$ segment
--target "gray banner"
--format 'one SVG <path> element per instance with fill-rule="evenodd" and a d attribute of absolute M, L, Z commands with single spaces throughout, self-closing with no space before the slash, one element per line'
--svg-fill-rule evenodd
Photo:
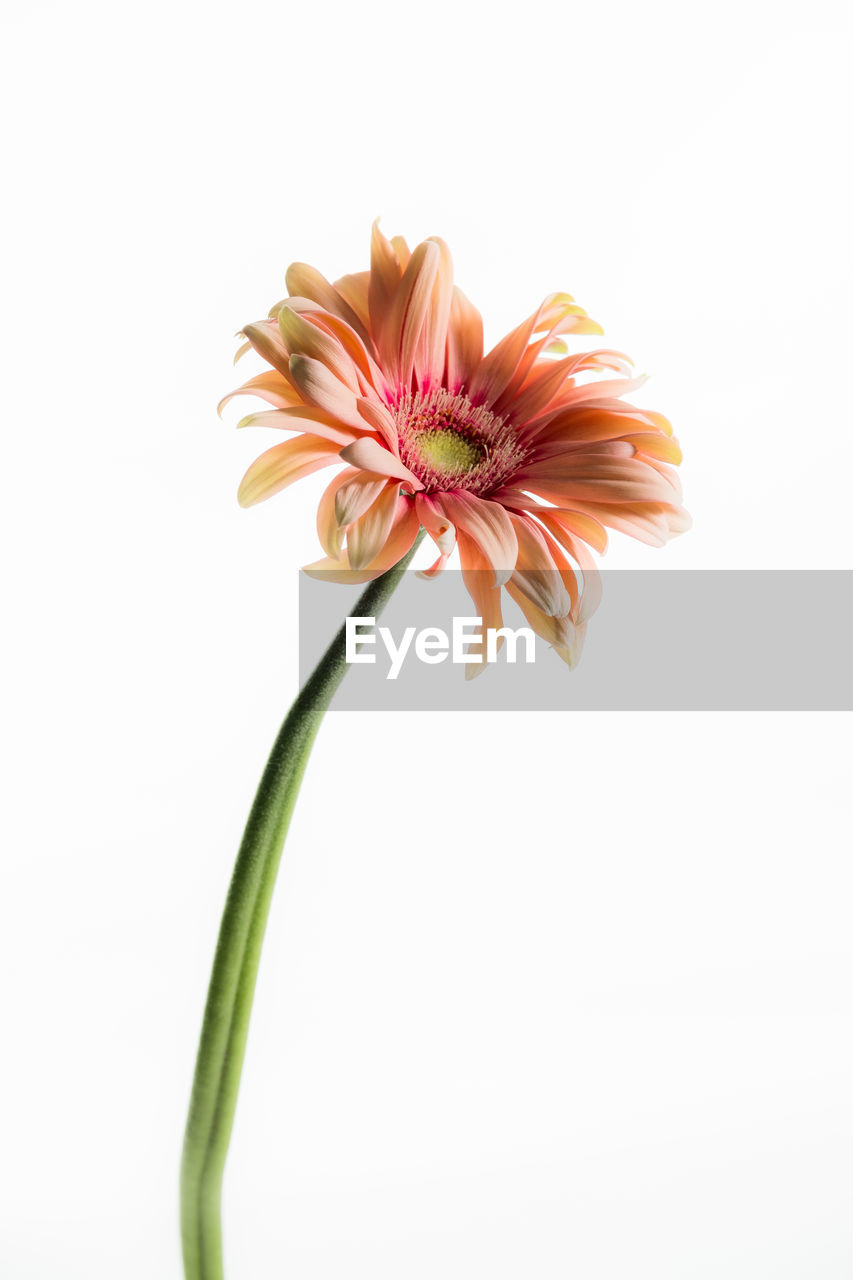
<path fill-rule="evenodd" d="M 478 613 L 457 569 L 448 570 L 432 581 L 407 571 L 376 625 L 350 623 L 353 664 L 332 705 L 338 710 L 853 710 L 853 571 L 601 571 L 603 596 L 590 621 L 580 662 L 571 671 L 539 636 L 505 641 L 495 660 L 474 679 L 466 679 L 466 636 L 483 630 L 470 622 Z M 345 617 L 353 617 L 363 587 L 300 576 L 299 637 L 300 681 L 305 680 Z M 503 625 L 514 630 L 528 627 L 520 609 L 503 591 Z"/>

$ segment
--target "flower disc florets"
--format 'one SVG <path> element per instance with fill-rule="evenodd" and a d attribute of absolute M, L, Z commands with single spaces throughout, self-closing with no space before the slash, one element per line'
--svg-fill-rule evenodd
<path fill-rule="evenodd" d="M 426 493 L 460 488 L 480 496 L 496 489 L 514 473 L 527 453 L 514 426 L 484 406 L 475 406 L 464 394 L 454 394 L 443 388 L 435 391 L 405 395 L 396 406 L 395 415 L 399 436 L 401 461 L 424 483 Z"/>

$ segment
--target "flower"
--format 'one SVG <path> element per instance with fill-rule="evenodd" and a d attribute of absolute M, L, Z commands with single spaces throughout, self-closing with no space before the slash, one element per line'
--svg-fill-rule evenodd
<path fill-rule="evenodd" d="M 308 264 L 292 264 L 285 275 L 289 296 L 272 308 L 267 319 L 246 325 L 238 358 L 252 347 L 270 367 L 230 394 L 258 396 L 274 408 L 249 415 L 238 425 L 275 427 L 298 434 L 264 452 L 247 470 L 237 496 L 244 507 L 262 501 L 321 468 L 344 463 L 320 499 L 316 526 L 326 557 L 305 569 L 336 580 L 366 581 L 388 570 L 407 553 L 423 525 L 439 553 L 428 575 L 439 573 L 457 546 L 465 582 L 485 628 L 501 626 L 501 588 L 518 603 L 530 626 L 574 666 L 600 590 L 591 549 L 605 551 L 608 526 L 656 546 L 690 526 L 675 471 L 682 454 L 665 417 L 621 400 L 646 379 L 631 377 L 631 361 L 619 352 L 601 349 L 570 355 L 561 334 L 585 335 L 603 332 L 566 293 L 550 294 L 536 311 L 484 355 L 482 317 L 454 283 L 450 253 L 441 238 L 429 238 L 410 251 L 402 237 L 387 239 L 373 223 L 370 270 L 346 276 L 332 284 Z"/>

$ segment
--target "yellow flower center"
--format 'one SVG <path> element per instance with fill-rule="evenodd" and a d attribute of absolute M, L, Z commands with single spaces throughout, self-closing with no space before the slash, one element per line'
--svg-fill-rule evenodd
<path fill-rule="evenodd" d="M 451 427 L 422 429 L 415 437 L 414 444 L 418 452 L 426 463 L 437 470 L 461 475 L 471 471 L 486 457 L 486 451 L 482 444 L 467 438 Z"/>

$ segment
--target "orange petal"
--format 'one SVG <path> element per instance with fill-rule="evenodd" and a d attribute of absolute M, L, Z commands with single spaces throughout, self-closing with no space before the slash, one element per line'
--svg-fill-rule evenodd
<path fill-rule="evenodd" d="M 672 427 L 662 415 L 640 410 L 611 399 L 595 405 L 585 403 L 577 407 L 557 408 L 527 423 L 524 429 L 524 437 L 538 449 L 551 441 L 559 440 L 569 445 L 621 438 L 632 433 L 660 432 L 672 437 Z"/>
<path fill-rule="evenodd" d="M 482 620 L 483 644 L 468 644 L 467 651 L 470 656 L 480 656 L 481 662 L 466 664 L 466 678 L 470 679 L 481 673 L 486 666 L 487 648 L 485 640 L 485 632 L 490 629 L 498 630 L 503 626 L 500 585 L 493 582 L 492 564 L 478 543 L 459 527 L 457 533 L 463 579 L 474 604 L 476 613 Z M 499 637 L 497 648 L 502 647 L 504 637 Z"/>
<path fill-rule="evenodd" d="M 288 354 L 283 344 L 277 321 L 263 321 L 246 325 L 242 331 L 253 349 L 278 371 L 289 383 L 293 383 L 290 371 Z"/>
<path fill-rule="evenodd" d="M 636 448 L 637 452 L 644 455 L 649 460 L 654 459 L 674 465 L 679 465 L 683 459 L 682 451 L 676 438 L 656 433 L 634 433 L 623 438 Z"/>
<path fill-rule="evenodd" d="M 615 399 L 623 395 L 630 394 L 644 385 L 648 380 L 647 375 L 641 375 L 635 378 L 610 379 L 593 381 L 569 388 L 560 397 L 560 406 L 571 406 L 593 400 Z"/>
<path fill-rule="evenodd" d="M 411 257 L 411 252 L 404 237 L 396 235 L 391 237 L 390 242 L 393 248 L 402 272 L 404 271 Z"/>
<path fill-rule="evenodd" d="M 310 433 L 335 442 L 339 445 L 345 445 L 359 438 L 354 430 L 343 426 L 322 411 L 305 405 L 295 408 L 267 411 L 249 415 L 238 421 L 237 429 L 257 426 L 294 431 L 304 431 L 306 423 Z"/>
<path fill-rule="evenodd" d="M 241 506 L 247 507 L 269 498 L 303 477 L 338 461 L 338 447 L 336 443 L 313 436 L 304 435 L 272 447 L 254 461 L 245 474 L 238 489 L 238 500 Z"/>
<path fill-rule="evenodd" d="M 356 471 L 337 488 L 334 503 L 335 520 L 339 527 L 345 528 L 358 519 L 376 499 L 387 484 L 388 477 L 363 471 Z"/>
<path fill-rule="evenodd" d="M 333 286 L 335 290 L 356 315 L 365 334 L 371 336 L 368 298 L 369 294 L 370 271 L 363 271 L 346 275 L 335 281 Z"/>
<path fill-rule="evenodd" d="M 357 402 L 358 411 L 368 426 L 377 433 L 380 439 L 383 439 L 388 447 L 395 455 L 399 455 L 399 438 L 396 423 L 387 405 L 370 400 L 365 397 L 360 397 Z"/>
<path fill-rule="evenodd" d="M 365 437 L 347 445 L 339 454 L 343 460 L 360 469 L 405 481 L 416 490 L 424 488 L 421 481 L 388 449 L 373 438 Z"/>
<path fill-rule="evenodd" d="M 289 368 L 294 381 L 308 402 L 346 425 L 361 431 L 365 430 L 365 424 L 358 412 L 356 395 L 337 378 L 323 362 L 307 356 L 293 354 L 290 358 Z"/>
<path fill-rule="evenodd" d="M 430 237 L 430 242 L 437 246 L 439 252 L 437 269 L 426 313 L 422 337 L 416 349 L 415 373 L 420 387 L 424 389 L 440 385 L 444 368 L 453 288 L 453 268 L 450 252 L 445 242 L 437 237 Z"/>
<path fill-rule="evenodd" d="M 289 306 L 284 306 L 279 314 L 279 325 L 283 341 L 292 356 L 298 354 L 321 362 L 346 386 L 357 395 L 362 391 L 352 359 L 344 350 L 340 342 Z"/>
<path fill-rule="evenodd" d="M 506 412 L 513 421 L 521 423 L 531 420 L 551 402 L 565 382 L 568 376 L 567 368 L 572 362 L 571 357 L 567 360 L 540 362 L 539 367 L 534 369 L 518 393 L 511 400 L 503 396 L 494 406 L 496 412 Z"/>
<path fill-rule="evenodd" d="M 548 540 L 557 565 L 561 569 L 564 582 L 568 582 L 568 575 L 575 575 L 572 567 L 562 557 L 556 544 L 568 551 L 580 568 L 583 576 L 583 585 L 579 599 L 575 599 L 572 615 L 576 623 L 581 624 L 587 621 L 599 606 L 602 593 L 601 574 L 584 541 L 576 538 L 559 522 L 550 523 L 548 511 L 537 511 L 537 517 L 548 530 Z"/>
<path fill-rule="evenodd" d="M 666 507 L 661 503 L 633 503 L 627 504 L 585 503 L 580 508 L 602 524 L 634 537 L 638 540 L 652 546 L 664 546 L 670 532 L 666 514 Z M 555 511 L 551 510 L 550 514 L 554 517 Z"/>
<path fill-rule="evenodd" d="M 481 315 L 459 288 L 455 286 L 452 295 L 447 341 L 445 383 L 452 392 L 457 393 L 464 387 L 469 386 L 475 372 L 483 357 L 483 324 Z"/>
<path fill-rule="evenodd" d="M 507 592 L 520 608 L 526 620 L 534 631 L 552 647 L 565 647 L 570 645 L 574 639 L 575 625 L 569 613 L 557 618 L 540 609 L 513 579 L 507 585 Z"/>
<path fill-rule="evenodd" d="M 499 587 L 507 581 L 516 566 L 518 554 L 518 541 L 507 511 L 498 503 L 479 498 L 467 492 L 457 490 L 452 492 L 436 494 L 435 501 L 448 517 L 456 529 L 458 540 L 463 530 L 494 571 L 495 586 Z"/>
<path fill-rule="evenodd" d="M 548 528 L 554 522 L 591 545 L 597 551 L 603 554 L 607 548 L 607 533 L 603 525 L 595 518 L 582 512 L 570 509 L 552 508 L 535 508 L 532 513 L 538 517 L 546 510 L 548 518 Z"/>
<path fill-rule="evenodd" d="M 399 490 L 399 486 L 394 482 L 386 486 L 379 496 L 371 505 L 347 530 L 347 551 L 350 567 L 357 570 L 364 569 L 373 562 L 386 542 L 395 520 Z"/>
<path fill-rule="evenodd" d="M 580 660 L 586 633 L 587 626 L 585 623 L 575 627 L 572 641 L 568 646 L 564 647 L 555 646 L 555 651 L 564 662 L 573 670 Z"/>
<path fill-rule="evenodd" d="M 229 393 L 219 402 L 218 411 L 220 415 L 224 407 L 233 398 L 243 395 L 254 396 L 280 408 L 299 406 L 302 402 L 299 393 L 277 370 L 269 369 L 250 379 L 240 387 Z"/>
<path fill-rule="evenodd" d="M 657 501 L 673 501 L 673 487 L 652 465 L 637 458 L 614 458 L 591 456 L 575 452 L 527 466 L 514 480 L 519 488 L 530 490 L 555 505 L 573 507 L 573 499 L 609 502 Z"/>
<path fill-rule="evenodd" d="M 327 557 L 304 567 L 303 571 L 310 576 L 329 581 L 354 584 L 371 581 L 398 563 L 411 548 L 419 530 L 419 522 L 415 513 L 412 499 L 400 495 L 397 501 L 395 520 L 387 540 L 377 556 L 367 568 L 358 571 L 351 569 L 345 549 L 339 557 Z"/>
<path fill-rule="evenodd" d="M 542 304 L 536 312 L 503 339 L 487 354 L 474 375 L 470 393 L 473 402 L 493 405 L 502 394 L 514 395 L 536 356 L 555 334 L 568 330 L 580 333 L 601 332 L 600 327 L 588 318 L 585 313 L 568 294 L 551 294 Z M 529 347 L 533 335 L 545 329 L 545 338 Z"/>
<path fill-rule="evenodd" d="M 288 268 L 286 274 L 286 284 L 290 295 L 305 297 L 317 303 L 325 310 L 340 318 L 356 332 L 363 341 L 369 342 L 368 332 L 356 309 L 351 306 L 338 288 L 332 286 L 322 274 L 310 265 L 302 263 L 293 263 Z"/>
<path fill-rule="evenodd" d="M 569 614 L 573 603 L 552 556 L 542 530 L 530 518 L 509 513 L 518 541 L 518 562 L 510 581 L 531 600 L 542 612 L 551 617 L 562 617 Z"/>
<path fill-rule="evenodd" d="M 423 241 L 414 251 L 395 294 L 388 322 L 382 336 L 381 350 L 396 377 L 398 385 L 406 388 L 410 387 L 418 347 L 427 318 L 433 290 L 438 274 L 441 255 L 438 245 L 431 241 Z"/>
<path fill-rule="evenodd" d="M 333 478 L 322 494 L 317 508 L 316 524 L 319 540 L 323 549 L 332 560 L 340 559 L 344 538 L 344 531 L 338 523 L 335 514 L 335 498 L 339 487 L 356 474 L 355 470 L 347 468 Z"/>
<path fill-rule="evenodd" d="M 377 218 L 373 224 L 371 234 L 371 263 L 368 287 L 368 306 L 370 321 L 370 331 L 382 351 L 384 335 L 388 326 L 392 303 L 398 290 L 402 274 L 399 262 L 391 244 L 380 230 Z"/>

